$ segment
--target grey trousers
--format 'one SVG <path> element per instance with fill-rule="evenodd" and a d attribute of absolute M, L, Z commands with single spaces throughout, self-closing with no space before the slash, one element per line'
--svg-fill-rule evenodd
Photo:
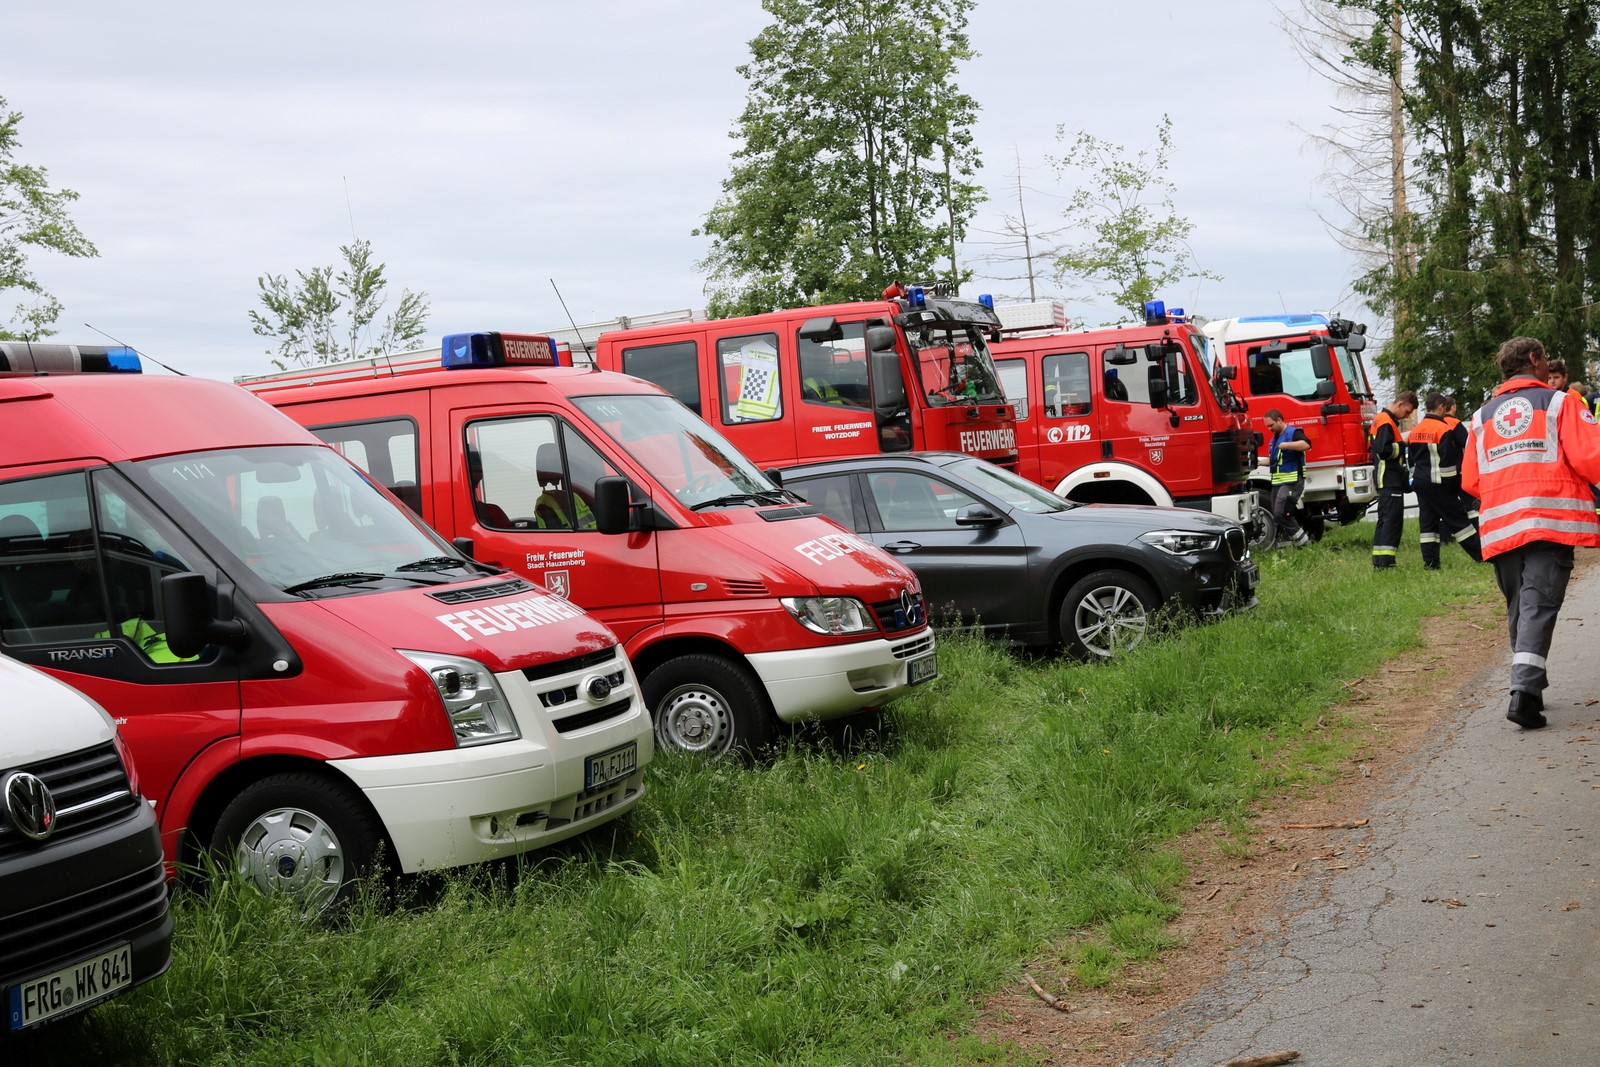
<path fill-rule="evenodd" d="M 1574 564 L 1575 553 L 1572 546 L 1548 542 L 1533 542 L 1493 557 L 1497 583 L 1506 600 L 1512 654 L 1510 690 L 1541 694 L 1548 684 L 1546 662 L 1557 618 Z"/>

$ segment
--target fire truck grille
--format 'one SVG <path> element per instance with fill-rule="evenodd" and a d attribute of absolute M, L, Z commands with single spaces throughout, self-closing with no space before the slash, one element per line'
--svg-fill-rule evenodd
<path fill-rule="evenodd" d="M 56 828 L 48 840 L 52 842 L 85 834 L 118 821 L 137 808 L 140 801 L 131 791 L 121 760 L 111 742 L 16 769 L 28 771 L 41 779 L 49 790 L 57 810 Z M 7 820 L 0 815 L 0 858 L 36 846 Z"/>
<path fill-rule="evenodd" d="M 533 589 L 532 585 L 524 579 L 516 578 L 488 585 L 452 589 L 427 593 L 431 597 L 445 604 L 455 604 L 490 599 L 516 593 L 524 592 Z"/>
<path fill-rule="evenodd" d="M 591 653 L 523 668 L 522 673 L 530 682 L 537 682 L 543 679 L 572 672 L 583 671 L 610 662 L 617 657 L 619 646 L 613 646 Z"/>
<path fill-rule="evenodd" d="M 1236 562 L 1244 559 L 1247 555 L 1248 543 L 1247 537 L 1242 527 L 1235 526 L 1226 531 L 1224 538 L 1231 558 Z"/>
<path fill-rule="evenodd" d="M 883 630 L 888 633 L 895 633 L 920 628 L 925 622 L 925 609 L 922 594 L 914 594 L 912 598 L 913 606 L 909 616 L 899 598 L 872 604 L 872 611 Z"/>
<path fill-rule="evenodd" d="M 562 718 L 552 718 L 552 723 L 558 732 L 565 734 L 619 717 L 627 713 L 631 707 L 631 698 L 625 698 L 600 707 L 591 708 Z"/>

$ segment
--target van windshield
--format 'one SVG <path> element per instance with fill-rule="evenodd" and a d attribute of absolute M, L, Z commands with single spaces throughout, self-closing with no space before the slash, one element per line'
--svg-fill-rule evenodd
<path fill-rule="evenodd" d="M 673 397 L 661 395 L 613 395 L 574 398 L 575 405 L 656 480 L 687 507 L 740 506 L 783 503 L 790 499 L 762 471 L 708 424 Z"/>
<path fill-rule="evenodd" d="M 211 534 L 256 575 L 277 588 L 300 595 L 346 595 L 407 583 L 462 580 L 459 572 L 447 578 L 440 573 L 474 566 L 377 490 L 364 475 L 328 447 L 276 445 L 170 456 L 137 464 L 167 499 L 162 502 L 182 525 L 198 527 Z"/>

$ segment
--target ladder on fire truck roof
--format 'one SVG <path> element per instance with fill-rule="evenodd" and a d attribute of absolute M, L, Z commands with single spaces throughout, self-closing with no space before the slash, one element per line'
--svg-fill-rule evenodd
<path fill-rule="evenodd" d="M 596 341 L 602 334 L 615 331 L 653 326 L 705 321 L 707 317 L 704 309 L 678 309 L 639 315 L 627 316 L 548 331 L 549 335 L 571 352 L 573 365 L 592 364 Z"/>
<path fill-rule="evenodd" d="M 1010 334 L 1034 331 L 1066 331 L 1069 321 L 1066 316 L 1063 301 L 1048 299 L 1028 302 L 996 305 L 994 311 L 1000 320 L 1002 333 Z"/>

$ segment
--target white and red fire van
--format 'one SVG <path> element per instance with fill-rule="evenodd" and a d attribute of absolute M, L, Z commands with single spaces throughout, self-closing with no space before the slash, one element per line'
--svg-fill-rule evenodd
<path fill-rule="evenodd" d="M 936 648 L 915 574 L 889 555 L 839 528 L 816 508 L 785 492 L 714 429 L 661 387 L 628 375 L 558 365 L 552 339 L 477 332 L 446 337 L 442 349 L 240 380 L 345 454 L 447 536 L 470 542 L 475 557 L 543 584 L 595 614 L 620 636 L 640 676 L 660 747 L 712 754 L 766 744 L 779 722 L 831 718 L 882 705 L 937 674 Z"/>
<path fill-rule="evenodd" d="M 348 889 L 380 852 L 403 872 L 440 868 L 522 852 L 608 821 L 639 801 L 653 741 L 628 660 L 613 633 L 572 604 L 526 581 L 461 556 L 336 452 L 248 393 L 225 381 L 145 376 L 131 350 L 4 342 L 0 360 L 0 650 L 75 686 L 115 715 L 156 811 L 168 860 L 194 860 L 202 848 L 228 855 L 262 887 L 289 892 L 317 909 Z"/>

